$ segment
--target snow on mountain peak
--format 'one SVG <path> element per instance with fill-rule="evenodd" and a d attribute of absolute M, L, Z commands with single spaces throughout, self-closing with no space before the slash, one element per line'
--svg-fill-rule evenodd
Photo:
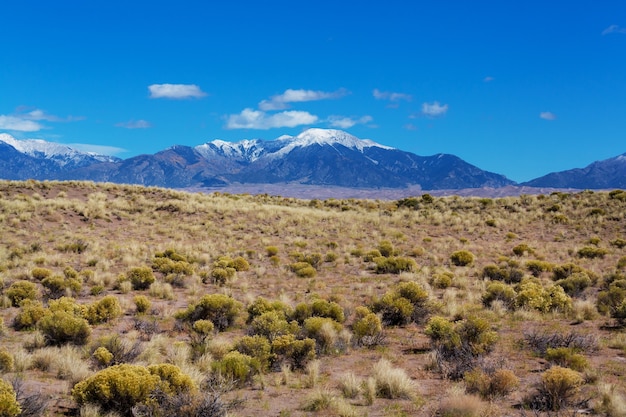
<path fill-rule="evenodd" d="M 304 131 L 295 137 L 287 136 L 282 136 L 277 140 L 291 142 L 282 148 L 277 154 L 286 154 L 295 148 L 310 146 L 315 144 L 320 145 L 327 145 L 331 146 L 340 145 L 350 149 L 355 149 L 361 152 L 366 148 L 371 147 L 378 147 L 384 149 L 394 149 L 367 139 L 360 139 L 342 130 L 311 128 Z"/>
<path fill-rule="evenodd" d="M 90 158 L 100 161 L 111 161 L 115 159 L 111 157 L 90 152 L 83 152 L 66 145 L 47 141 L 40 139 L 27 139 L 19 140 L 8 134 L 2 133 L 0 136 L 0 141 L 4 142 L 13 147 L 18 151 L 29 156 L 54 160 L 58 165 L 62 166 L 71 163 L 79 163 L 86 158 Z"/>

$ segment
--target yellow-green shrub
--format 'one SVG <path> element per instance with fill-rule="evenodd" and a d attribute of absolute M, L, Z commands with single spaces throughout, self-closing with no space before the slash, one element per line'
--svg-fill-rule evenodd
<path fill-rule="evenodd" d="M 380 299 L 375 301 L 372 305 L 372 311 L 381 315 L 383 323 L 389 325 L 404 325 L 412 321 L 419 322 L 426 314 L 428 309 L 427 305 L 428 297 L 428 293 L 418 284 L 412 281 L 400 283 L 390 290 Z"/>
<path fill-rule="evenodd" d="M 417 268 L 417 264 L 414 260 L 410 258 L 400 257 L 386 257 L 383 256 L 372 259 L 375 264 L 375 272 L 378 274 L 399 274 L 403 272 L 409 272 L 413 271 Z"/>
<path fill-rule="evenodd" d="M 122 315 L 122 310 L 117 297 L 113 295 L 103 297 L 101 300 L 95 302 L 88 306 L 87 312 L 85 313 L 85 317 L 90 324 L 97 324 L 107 322 Z"/>
<path fill-rule="evenodd" d="M 214 324 L 209 320 L 203 319 L 199 319 L 201 320 L 196 320 L 192 325 L 192 329 L 197 333 L 201 335 L 206 336 L 210 335 L 214 330 Z"/>
<path fill-rule="evenodd" d="M 258 360 L 238 351 L 231 351 L 224 356 L 221 360 L 212 363 L 212 370 L 223 378 L 234 381 L 239 386 L 243 386 L 252 379 L 252 377 L 260 371 L 261 366 Z"/>
<path fill-rule="evenodd" d="M 559 347 L 555 348 L 547 348 L 545 356 L 547 360 L 560 366 L 570 368 L 577 371 L 582 371 L 588 366 L 588 362 L 584 355 L 577 352 L 576 349 L 568 347 Z"/>
<path fill-rule="evenodd" d="M 145 313 L 149 310 L 151 306 L 151 302 L 146 296 L 142 295 L 138 295 L 133 298 L 137 313 Z"/>
<path fill-rule="evenodd" d="M 280 363 L 287 363 L 295 368 L 302 369 L 312 360 L 316 358 L 315 349 L 315 340 L 308 338 L 300 340 L 296 339 L 294 335 L 290 334 L 277 337 L 271 344 L 275 362 Z"/>
<path fill-rule="evenodd" d="M 242 304 L 231 297 L 223 294 L 211 294 L 204 296 L 196 302 L 189 305 L 188 308 L 177 313 L 176 317 L 180 319 L 193 322 L 197 320 L 204 319 L 210 320 L 220 332 L 232 326 L 242 309 Z"/>
<path fill-rule="evenodd" d="M 91 328 L 85 319 L 63 311 L 56 311 L 46 315 L 37 323 L 38 329 L 42 332 L 48 345 L 60 345 L 68 343 L 72 343 L 78 345 L 82 345 L 86 344 L 91 333 Z"/>
<path fill-rule="evenodd" d="M 578 392 L 579 388 L 585 382 L 579 373 L 571 369 L 558 366 L 554 366 L 541 374 L 541 381 L 539 389 L 539 393 L 545 401 L 547 409 L 555 411 L 559 410 L 568 404 L 571 398 Z"/>
<path fill-rule="evenodd" d="M 511 308 L 515 306 L 516 293 L 512 287 L 502 282 L 496 281 L 488 284 L 485 294 L 482 297 L 482 301 L 485 306 L 490 306 L 495 301 L 501 301 L 507 308 Z"/>
<path fill-rule="evenodd" d="M 0 380 L 0 417 L 14 417 L 19 415 L 22 411 L 21 407 L 17 400 L 15 391 L 11 385 L 7 382 L 1 379 Z"/>
<path fill-rule="evenodd" d="M 358 344 L 371 345 L 369 344 L 382 334 L 382 321 L 376 314 L 369 311 L 356 319 L 352 326 L 352 329 L 355 337 Z"/>
<path fill-rule="evenodd" d="M 343 326 L 339 323 L 330 318 L 324 317 L 310 317 L 304 321 L 303 327 L 304 335 L 315 340 L 317 348 L 321 353 L 330 353 L 337 341 L 338 333 L 342 330 Z"/>
<path fill-rule="evenodd" d="M 286 304 L 281 301 L 276 300 L 274 301 L 270 301 L 262 297 L 258 297 L 247 307 L 248 317 L 247 322 L 250 323 L 255 317 L 259 316 L 264 313 L 270 311 L 276 311 L 285 318 L 291 316 L 293 312 L 291 308 Z"/>
<path fill-rule="evenodd" d="M 236 342 L 234 347 L 238 352 L 256 359 L 259 363 L 261 371 L 268 371 L 272 358 L 270 341 L 265 337 L 257 335 L 251 336 L 244 336 Z"/>
<path fill-rule="evenodd" d="M 31 329 L 47 314 L 47 310 L 40 301 L 24 300 L 21 305 L 20 309 L 13 321 L 13 327 L 17 330 Z"/>
<path fill-rule="evenodd" d="M 11 284 L 8 289 L 5 290 L 4 295 L 8 297 L 14 307 L 19 307 L 21 303 L 25 300 L 36 300 L 38 296 L 37 286 L 33 283 L 29 281 L 23 280 L 18 280 Z"/>
<path fill-rule="evenodd" d="M 0 348 L 0 372 L 10 372 L 13 370 L 14 360 L 13 355 L 8 351 L 4 348 Z"/>
<path fill-rule="evenodd" d="M 259 316 L 255 317 L 250 324 L 250 332 L 253 334 L 265 337 L 271 341 L 280 336 L 288 334 L 293 334 L 297 332 L 299 327 L 296 321 L 288 322 L 278 311 L 267 311 Z"/>
<path fill-rule="evenodd" d="M 94 375 L 76 384 L 72 390 L 72 395 L 79 405 L 90 403 L 99 405 L 103 410 L 119 412 L 124 415 L 128 415 L 129 410 L 134 406 L 147 400 L 149 396 L 158 386 L 160 382 L 159 376 L 151 373 L 146 367 L 138 365 L 122 364 L 105 368 Z"/>
<path fill-rule="evenodd" d="M 459 250 L 461 251 L 456 251 L 451 254 L 450 259 L 453 264 L 457 266 L 466 266 L 471 265 L 474 261 L 474 255 L 470 252 L 466 250 Z"/>
<path fill-rule="evenodd" d="M 476 368 L 471 371 L 465 373 L 463 378 L 466 385 L 466 388 L 469 393 L 477 393 L 485 399 L 490 400 L 505 397 L 519 386 L 519 380 L 512 371 L 504 369 L 498 369 L 489 374 L 478 368 Z"/>
<path fill-rule="evenodd" d="M 151 284 L 155 282 L 155 277 L 152 269 L 146 266 L 142 266 L 140 267 L 136 267 L 127 272 L 126 277 L 131 283 L 134 290 L 144 290 L 149 288 Z"/>
<path fill-rule="evenodd" d="M 40 267 L 36 267 L 31 270 L 31 276 L 36 279 L 41 281 L 42 280 L 52 275 L 53 271 L 49 269 Z"/>
<path fill-rule="evenodd" d="M 150 365 L 147 368 L 150 374 L 158 376 L 160 380 L 159 387 L 165 394 L 172 395 L 179 393 L 196 391 L 197 387 L 189 375 L 185 374 L 178 366 L 166 363 Z"/>
<path fill-rule="evenodd" d="M 105 347 L 101 346 L 96 349 L 92 355 L 93 357 L 100 365 L 105 366 L 109 365 L 112 361 L 114 357 L 112 353 Z"/>
<path fill-rule="evenodd" d="M 525 307 L 543 312 L 554 311 L 569 311 L 572 306 L 572 299 L 564 292 L 563 288 L 557 285 L 552 285 L 545 289 L 539 282 L 529 279 L 525 279 L 519 285 L 517 290 L 516 305 L 519 307 Z"/>

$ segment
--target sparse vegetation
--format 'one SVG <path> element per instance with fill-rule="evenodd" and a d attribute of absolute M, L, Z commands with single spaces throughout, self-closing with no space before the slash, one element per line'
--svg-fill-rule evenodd
<path fill-rule="evenodd" d="M 436 197 L 427 194 L 395 201 L 350 199 L 302 200 L 264 195 L 203 194 L 123 185 L 70 182 L 5 182 L 0 182 L 0 229 L 4 237 L 0 250 L 0 372 L 7 381 L 17 375 L 25 381 L 18 389 L 1 391 L 0 407 L 18 403 L 11 415 L 157 416 L 194 415 L 298 415 L 316 412 L 320 415 L 476 415 L 571 415 L 579 408 L 592 415 L 621 416 L 625 408 L 623 327 L 626 322 L 626 266 L 623 191 L 492 198 Z M 46 404 L 33 388 L 44 382 L 52 400 Z"/>

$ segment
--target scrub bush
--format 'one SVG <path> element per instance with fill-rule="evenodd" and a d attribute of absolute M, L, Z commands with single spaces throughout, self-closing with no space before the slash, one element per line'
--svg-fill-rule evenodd
<path fill-rule="evenodd" d="M 260 362 L 256 359 L 249 356 L 238 351 L 231 351 L 224 356 L 221 360 L 212 363 L 212 368 L 213 372 L 218 374 L 222 378 L 233 382 L 240 387 L 251 381 L 253 376 L 259 372 L 261 367 Z"/>
<path fill-rule="evenodd" d="M 176 314 L 176 318 L 192 322 L 202 319 L 210 320 L 220 332 L 233 326 L 242 309 L 242 304 L 231 297 L 223 294 L 211 294 L 204 296 L 196 302 L 189 305 L 187 309 L 181 311 Z"/>
<path fill-rule="evenodd" d="M 294 334 L 298 331 L 299 327 L 296 321 L 288 322 L 279 312 L 273 311 L 268 311 L 253 319 L 250 325 L 250 333 L 256 335 L 262 336 L 272 341 L 281 335 Z"/>
<path fill-rule="evenodd" d="M 151 302 L 146 296 L 142 295 L 138 295 L 133 298 L 137 313 L 142 314 L 148 312 L 151 306 Z"/>
<path fill-rule="evenodd" d="M 126 275 L 127 279 L 130 281 L 134 290 L 144 290 L 149 288 L 151 284 L 155 282 L 155 277 L 152 269 L 146 266 L 132 268 Z"/>
<path fill-rule="evenodd" d="M 110 321 L 122 315 L 122 310 L 117 297 L 110 295 L 104 297 L 100 300 L 95 302 L 88 306 L 85 316 L 89 323 L 93 325 Z"/>
<path fill-rule="evenodd" d="M 32 329 L 37 323 L 40 320 L 47 314 L 47 310 L 40 301 L 24 300 L 21 305 L 20 310 L 14 319 L 13 326 L 16 330 L 21 330 Z"/>
<path fill-rule="evenodd" d="M 428 311 L 427 303 L 428 299 L 428 293 L 418 284 L 414 282 L 405 282 L 397 285 L 389 291 L 381 298 L 373 303 L 372 307 L 372 311 L 381 315 L 383 323 L 387 325 L 404 325 L 413 321 L 418 322 L 424 318 Z"/>
<path fill-rule="evenodd" d="M 22 411 L 21 407 L 17 400 L 15 391 L 11 385 L 7 382 L 1 379 L 0 380 L 0 417 L 14 417 L 19 416 Z"/>
<path fill-rule="evenodd" d="M 517 290 L 516 305 L 519 307 L 525 307 L 543 312 L 556 311 L 569 311 L 572 307 L 572 300 L 564 291 L 562 287 L 555 285 L 545 288 L 538 282 L 530 279 L 526 279 L 519 285 Z"/>
<path fill-rule="evenodd" d="M 258 335 L 252 336 L 244 336 L 236 342 L 234 348 L 239 352 L 245 355 L 247 355 L 257 360 L 260 366 L 260 371 L 268 371 L 272 358 L 270 341 L 266 338 Z"/>
<path fill-rule="evenodd" d="M 482 301 L 485 306 L 490 307 L 494 301 L 501 301 L 507 308 L 511 309 L 515 307 L 515 303 L 516 295 L 515 290 L 511 286 L 506 284 L 502 282 L 492 282 L 487 285 L 486 292 L 482 297 Z"/>
<path fill-rule="evenodd" d="M 271 342 L 272 351 L 274 358 L 274 363 L 279 364 L 288 364 L 297 369 L 304 369 L 308 363 L 316 357 L 315 348 L 315 340 L 309 338 L 303 339 L 296 339 L 295 335 L 288 335 L 280 336 Z"/>
<path fill-rule="evenodd" d="M 82 345 L 86 344 L 91 333 L 91 329 L 88 322 L 84 319 L 63 311 L 57 311 L 46 315 L 37 323 L 37 328 L 41 331 L 45 338 L 46 344 L 58 346 L 68 343 L 72 343 L 76 345 Z"/>
<path fill-rule="evenodd" d="M 452 263 L 456 266 L 466 266 L 471 265 L 474 261 L 474 256 L 471 252 L 464 250 L 459 250 L 461 251 L 456 251 L 451 254 L 450 259 Z"/>
<path fill-rule="evenodd" d="M 410 258 L 400 257 L 386 257 L 383 256 L 372 259 L 375 264 L 375 272 L 378 274 L 399 274 L 402 272 L 409 272 L 413 271 L 417 268 L 417 264 L 414 260 Z"/>
<path fill-rule="evenodd" d="M 23 280 L 18 280 L 10 285 L 8 289 L 4 291 L 4 295 L 8 297 L 14 307 L 19 307 L 21 303 L 25 300 L 36 300 L 38 296 L 37 286 L 33 283 L 29 281 Z"/>

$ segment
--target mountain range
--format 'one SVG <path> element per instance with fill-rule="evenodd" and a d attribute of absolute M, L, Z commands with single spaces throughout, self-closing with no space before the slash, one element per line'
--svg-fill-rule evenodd
<path fill-rule="evenodd" d="M 424 190 L 445 190 L 481 188 L 497 188 L 518 185 L 502 175 L 485 171 L 451 154 L 420 156 L 371 141 L 357 138 L 343 131 L 311 128 L 296 136 L 282 136 L 272 141 L 258 140 L 245 140 L 238 142 L 212 141 L 193 147 L 177 145 L 153 154 L 146 154 L 124 159 L 80 151 L 69 146 L 36 139 L 18 140 L 7 134 L 0 134 L 0 178 L 19 180 L 29 179 L 46 180 L 85 180 L 181 188 L 212 188 L 246 184 L 281 184 L 370 189 L 388 188 L 392 189 L 413 188 Z M 596 162 L 585 168 L 550 174 L 519 185 L 529 187 L 575 188 L 588 189 L 626 187 L 626 154 L 608 160 Z"/>

